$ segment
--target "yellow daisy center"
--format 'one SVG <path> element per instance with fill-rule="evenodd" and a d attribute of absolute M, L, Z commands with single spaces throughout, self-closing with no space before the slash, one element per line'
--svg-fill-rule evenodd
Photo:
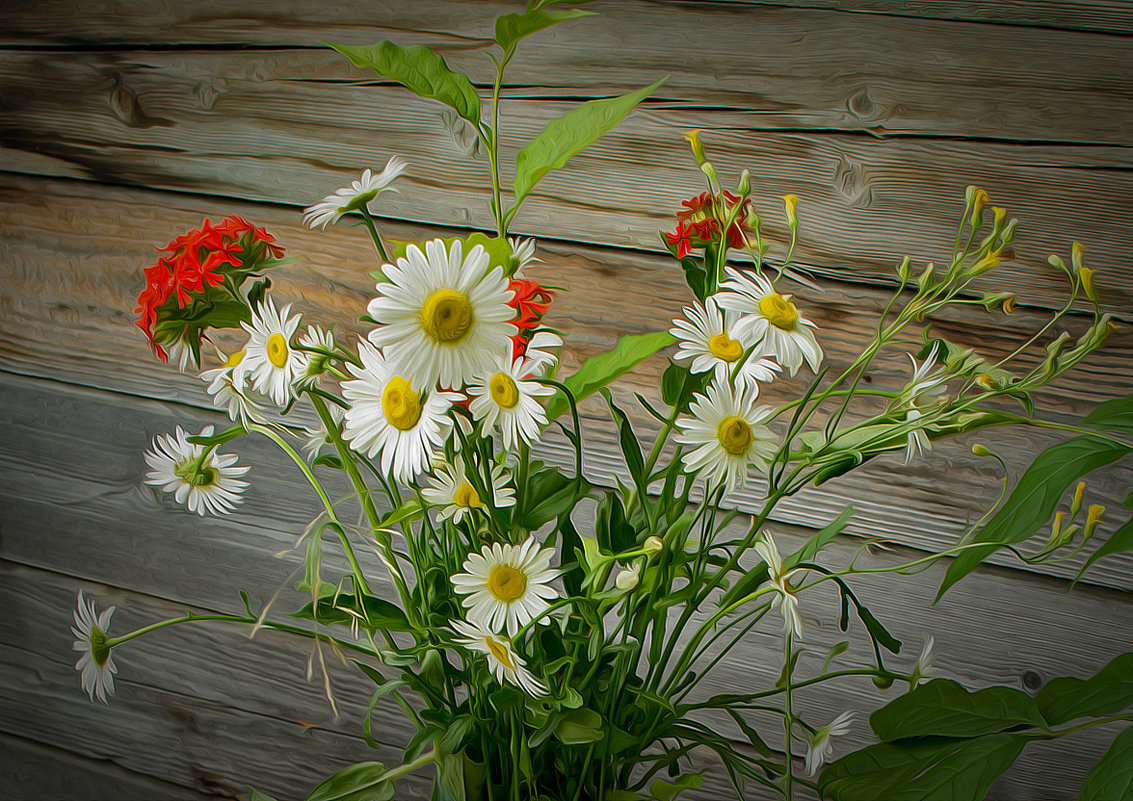
<path fill-rule="evenodd" d="M 773 292 L 761 298 L 758 305 L 761 313 L 766 317 L 771 324 L 782 330 L 789 331 L 794 330 L 797 326 L 799 316 L 796 308 L 793 303 L 777 293 Z"/>
<path fill-rule="evenodd" d="M 288 361 L 289 349 L 285 338 L 280 333 L 275 333 L 268 337 L 266 344 L 266 351 L 269 361 L 277 368 L 281 369 L 285 367 Z"/>
<path fill-rule="evenodd" d="M 718 429 L 718 440 L 725 451 L 734 456 L 741 456 L 747 453 L 754 439 L 753 433 L 750 425 L 744 418 L 737 416 L 730 416 L 721 423 Z"/>
<path fill-rule="evenodd" d="M 506 667 L 510 669 L 515 669 L 515 665 L 507 647 L 492 637 L 485 637 L 484 641 L 492 656 Z"/>
<path fill-rule="evenodd" d="M 224 368 L 229 369 L 234 367 L 240 364 L 245 356 L 245 351 L 241 350 L 229 355 L 223 365 Z"/>
<path fill-rule="evenodd" d="M 743 347 L 739 342 L 731 338 L 725 333 L 721 333 L 713 336 L 708 340 L 708 348 L 711 353 L 718 358 L 726 362 L 731 363 L 736 361 L 743 355 Z"/>
<path fill-rule="evenodd" d="M 524 595 L 527 583 L 527 578 L 522 571 L 510 565 L 497 565 L 490 570 L 487 583 L 489 590 L 496 599 L 509 603 L 518 599 Z"/>
<path fill-rule="evenodd" d="M 421 416 L 421 408 L 420 397 L 412 388 L 411 383 L 401 376 L 394 376 L 387 383 L 382 395 L 382 410 L 387 421 L 396 428 L 403 431 L 411 429 L 417 424 Z"/>
<path fill-rule="evenodd" d="M 455 505 L 469 509 L 482 508 L 483 504 L 480 499 L 478 494 L 473 486 L 469 483 L 463 483 L 455 490 L 453 500 Z"/>
<path fill-rule="evenodd" d="M 489 379 L 488 387 L 492 400 L 503 408 L 513 408 L 518 404 L 520 396 L 517 385 L 510 375 L 503 372 L 498 372 Z"/>
<path fill-rule="evenodd" d="M 457 342 L 464 338 L 471 326 L 473 315 L 472 305 L 464 294 L 454 289 L 446 288 L 434 291 L 426 300 L 421 313 L 423 330 L 435 341 L 446 344 Z"/>

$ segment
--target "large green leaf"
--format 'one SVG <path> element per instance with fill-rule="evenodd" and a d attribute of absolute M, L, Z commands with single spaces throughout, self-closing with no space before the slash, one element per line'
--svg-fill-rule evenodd
<path fill-rule="evenodd" d="M 655 332 L 646 334 L 622 336 L 613 350 L 588 359 L 576 372 L 562 381 L 578 401 L 582 400 L 608 384 L 645 359 L 676 340 L 667 332 Z M 567 410 L 569 405 L 567 399 L 560 392 L 547 405 L 547 419 L 553 420 Z"/>
<path fill-rule="evenodd" d="M 1039 710 L 1051 725 L 1058 725 L 1082 717 L 1093 717 L 1119 713 L 1133 705 L 1133 653 L 1125 653 L 1115 658 L 1090 679 L 1083 680 L 1070 677 L 1059 677 L 1048 682 L 1036 696 Z"/>
<path fill-rule="evenodd" d="M 1077 581 L 1093 563 L 1104 557 L 1133 550 L 1133 517 L 1110 536 L 1107 541 L 1092 554 L 1076 576 L 1075 581 Z"/>
<path fill-rule="evenodd" d="M 593 710 L 583 707 L 564 713 L 554 733 L 555 737 L 567 745 L 576 745 L 592 743 L 602 739 L 605 735 L 602 716 Z"/>
<path fill-rule="evenodd" d="M 1097 405 L 1090 414 L 1083 419 L 1082 425 L 1093 428 L 1117 432 L 1128 435 L 1133 435 L 1133 394 L 1120 398 L 1116 398 Z"/>
<path fill-rule="evenodd" d="M 667 77 L 643 89 L 618 97 L 587 101 L 558 119 L 552 121 L 518 154 L 514 184 L 515 205 L 518 206 L 539 180 L 550 170 L 563 167 L 569 159 L 617 125 L 628 113 L 661 85 Z"/>
<path fill-rule="evenodd" d="M 462 117 L 475 125 L 480 122 L 480 98 L 469 78 L 465 75 L 450 69 L 442 56 L 420 45 L 403 48 L 389 41 L 384 41 L 374 45 L 358 46 L 327 44 L 348 58 L 358 67 L 371 69 L 383 77 L 396 81 L 419 96 L 439 101 L 451 107 Z"/>
<path fill-rule="evenodd" d="M 376 762 L 364 762 L 347 767 L 331 776 L 315 788 L 307 797 L 306 801 L 389 801 L 394 798 L 396 785 L 383 779 L 387 772 L 383 764 Z"/>
<path fill-rule="evenodd" d="M 1039 712 L 1035 699 L 1020 690 L 1001 686 L 991 687 L 971 693 L 953 680 L 935 679 L 894 700 L 871 715 L 870 724 L 879 738 L 884 741 L 926 736 L 973 737 L 998 732 L 1020 725 L 1043 726 L 1045 722 Z"/>
<path fill-rule="evenodd" d="M 1043 524 L 1050 520 L 1061 497 L 1072 483 L 1090 471 L 1108 464 L 1128 453 L 1129 449 L 1118 443 L 1082 435 L 1055 445 L 1041 453 L 1027 470 L 1006 502 L 976 536 L 974 542 L 988 544 L 982 547 L 966 550 L 956 557 L 949 566 L 935 600 L 940 599 L 948 589 L 974 569 L 984 559 L 1005 544 L 1018 543 L 1034 535 Z"/>
<path fill-rule="evenodd" d="M 523 13 L 510 13 L 498 17 L 495 24 L 495 40 L 506 51 L 521 39 L 538 31 L 580 17 L 594 15 L 595 12 L 576 9 L 564 11 L 549 11 L 538 9 L 533 9 Z"/>
<path fill-rule="evenodd" d="M 1133 801 L 1133 726 L 1127 728 L 1117 736 L 1103 758 L 1087 773 L 1080 792 L 1079 801 Z"/>

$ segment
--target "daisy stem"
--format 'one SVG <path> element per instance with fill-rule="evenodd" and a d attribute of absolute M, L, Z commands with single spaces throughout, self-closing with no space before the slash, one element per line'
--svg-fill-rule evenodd
<path fill-rule="evenodd" d="M 784 693 L 785 762 L 786 771 L 784 776 L 786 801 L 791 801 L 792 793 L 793 770 L 792 741 L 791 742 L 793 724 L 792 701 L 792 634 L 789 630 L 785 636 Z"/>
<path fill-rule="evenodd" d="M 389 257 L 382 242 L 381 238 L 377 231 L 373 218 L 367 208 L 363 205 L 359 210 L 362 214 L 363 220 L 369 232 L 383 263 L 390 263 Z"/>
<path fill-rule="evenodd" d="M 189 613 L 180 617 L 157 622 L 120 636 L 107 640 L 106 645 L 110 649 L 137 637 L 171 626 L 183 623 L 213 621 L 258 625 L 276 630 L 299 634 L 317 639 L 323 639 L 358 652 L 373 655 L 373 651 L 357 644 L 318 632 L 287 624 L 268 621 L 258 621 L 256 617 L 224 614 L 203 614 Z"/>

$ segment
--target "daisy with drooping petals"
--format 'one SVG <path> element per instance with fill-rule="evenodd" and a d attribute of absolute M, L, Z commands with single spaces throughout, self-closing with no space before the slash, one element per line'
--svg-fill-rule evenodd
<path fill-rule="evenodd" d="M 513 278 L 522 278 L 522 271 L 532 263 L 538 263 L 542 261 L 534 256 L 537 243 L 534 238 L 522 239 L 509 237 L 507 240 L 512 252 L 511 254 L 516 266 L 512 273 Z"/>
<path fill-rule="evenodd" d="M 919 365 L 911 354 L 906 354 L 912 364 L 913 373 L 909 383 L 899 396 L 899 401 L 905 408 L 905 418 L 907 422 L 914 422 L 922 417 L 921 408 L 929 404 L 929 399 L 940 395 L 948 391 L 945 383 L 950 377 L 945 368 L 937 364 L 938 343 L 934 343 L 925 361 Z M 908 432 L 904 463 L 909 464 L 914 456 L 921 456 L 925 450 L 932 450 L 931 440 L 922 428 L 916 428 Z"/>
<path fill-rule="evenodd" d="M 465 255 L 462 242 L 456 241 L 448 248 L 443 240 L 428 241 L 424 250 L 412 244 L 396 265 L 384 265 L 383 271 L 388 281 L 377 285 L 379 296 L 370 301 L 367 312 L 379 325 L 368 336 L 417 387 L 431 387 L 438 383 L 443 387 L 458 389 L 479 373 L 493 370 L 501 345 L 519 330 L 512 321 L 516 312 L 508 304 L 512 294 L 501 266 L 491 266 L 487 251 L 478 244 Z"/>
<path fill-rule="evenodd" d="M 221 366 L 201 372 L 199 377 L 208 384 L 207 391 L 213 399 L 213 403 L 217 408 L 226 410 L 230 419 L 246 425 L 249 421 L 261 424 L 266 422 L 260 402 L 268 400 L 236 382 L 235 371 L 246 353 L 242 350 L 226 356 L 218 349 L 217 353 L 222 362 Z"/>
<path fill-rule="evenodd" d="M 359 180 L 352 181 L 351 186 L 338 189 L 331 195 L 304 210 L 304 222 L 309 228 L 321 227 L 325 229 L 326 225 L 335 222 L 344 215 L 352 211 L 363 209 L 382 191 L 388 189 L 390 184 L 406 170 L 408 164 L 395 155 L 388 160 L 386 167 L 380 172 L 374 175 L 369 168 L 363 172 Z"/>
<path fill-rule="evenodd" d="M 241 495 L 249 483 L 240 479 L 251 468 L 234 466 L 238 457 L 233 454 L 219 454 L 213 449 L 206 450 L 204 446 L 187 442 L 187 433 L 178 425 L 174 434 L 154 437 L 152 450 L 144 454 L 145 460 L 151 469 L 145 480 L 146 484 L 162 487 L 165 492 L 173 492 L 176 502 L 185 504 L 189 510 L 202 516 L 208 513 L 219 515 L 232 511 L 242 500 Z M 214 426 L 206 426 L 198 436 L 207 437 L 213 434 Z"/>
<path fill-rule="evenodd" d="M 793 633 L 796 638 L 802 638 L 802 623 L 798 608 L 798 600 L 789 582 L 790 577 L 800 569 L 786 570 L 776 545 L 769 532 L 765 532 L 763 536 L 754 546 L 754 550 L 767 565 L 770 579 L 778 593 L 772 601 L 771 610 L 780 605 L 784 622 L 784 633 Z"/>
<path fill-rule="evenodd" d="M 739 314 L 733 311 L 722 311 L 717 304 L 716 296 L 707 298 L 703 307 L 684 307 L 685 320 L 677 319 L 669 333 L 678 339 L 678 351 L 673 357 L 678 360 L 692 359 L 690 370 L 696 374 L 713 370 L 715 379 L 718 383 L 730 383 L 734 371 L 747 350 L 755 341 L 741 338 L 735 332 Z M 780 367 L 771 360 L 755 357 L 754 352 L 740 366 L 735 381 L 756 384 L 760 381 L 771 381 Z"/>
<path fill-rule="evenodd" d="M 114 693 L 114 675 L 117 671 L 108 642 L 107 632 L 115 607 L 111 607 L 99 615 L 93 601 L 87 601 L 79 589 L 76 609 L 74 616 L 75 625 L 71 630 L 74 636 L 73 649 L 82 653 L 74 668 L 80 672 L 83 691 L 87 691 L 92 703 L 96 698 L 108 705 L 107 697 Z"/>
<path fill-rule="evenodd" d="M 809 776 L 814 776 L 826 761 L 833 753 L 832 738 L 844 734 L 850 729 L 854 712 L 847 711 L 842 713 L 829 724 L 817 730 L 810 739 L 805 761 L 805 768 Z"/>
<path fill-rule="evenodd" d="M 769 406 L 754 407 L 758 389 L 753 383 L 734 388 L 714 381 L 707 387 L 705 395 L 696 395 L 690 409 L 690 416 L 678 419 L 676 424 L 680 431 L 674 441 L 695 448 L 683 458 L 687 472 L 704 471 L 703 476 L 710 486 L 730 492 L 738 485 L 745 486 L 747 467 L 769 461 L 778 449 L 774 435 L 764 424 L 774 412 Z"/>
<path fill-rule="evenodd" d="M 321 418 L 317 418 L 312 426 L 305 426 L 299 438 L 308 462 L 313 461 L 319 454 L 323 447 L 332 443 L 330 434 L 324 425 Z M 335 425 L 341 427 L 345 414 L 345 410 L 337 404 L 327 403 L 327 410 Z"/>
<path fill-rule="evenodd" d="M 530 444 L 538 440 L 541 430 L 547 423 L 546 413 L 537 398 L 553 395 L 555 389 L 532 380 L 525 380 L 539 365 L 524 358 L 499 363 L 496 370 L 473 381 L 468 388 L 471 401 L 469 408 L 476 420 L 482 422 L 484 432 L 491 432 L 498 426 L 501 432 L 505 450 L 512 451 L 519 443 Z"/>
<path fill-rule="evenodd" d="M 462 601 L 467 610 L 467 619 L 486 630 L 496 631 L 506 628 L 510 637 L 548 607 L 548 599 L 558 598 L 558 591 L 549 584 L 558 574 L 550 565 L 555 553 L 555 548 L 540 548 L 532 537 L 520 545 L 493 544 L 484 546 L 481 552 L 469 554 L 463 565 L 464 572 L 453 576 L 452 581 L 457 593 L 468 596 Z"/>
<path fill-rule="evenodd" d="M 335 344 L 333 332 L 316 325 L 310 325 L 298 339 L 297 343 L 300 347 L 296 351 L 299 365 L 295 381 L 296 387 L 310 387 L 316 384 L 320 376 L 324 374 L 330 367 L 330 357 L 323 352 L 333 352 Z M 303 350 L 303 348 L 315 348 L 319 350 Z"/>
<path fill-rule="evenodd" d="M 244 357 L 235 369 L 234 378 L 240 384 L 247 380 L 253 389 L 271 398 L 273 403 L 281 407 L 286 406 L 292 394 L 291 385 L 304 366 L 300 352 L 294 349 L 291 342 L 301 318 L 301 313 L 288 318 L 291 307 L 291 303 L 277 311 L 272 299 L 268 296 L 254 309 L 251 323 L 240 323 L 250 335 Z"/>
<path fill-rule="evenodd" d="M 464 461 L 458 453 L 452 464 L 441 462 L 435 465 L 433 475 L 429 477 L 430 486 L 422 487 L 422 495 L 429 504 L 439 508 L 438 519 L 450 519 L 457 524 L 474 509 L 483 509 L 486 505 L 468 476 Z M 491 472 L 490 503 L 493 508 L 509 507 L 515 504 L 515 490 L 506 485 L 508 478 L 502 466 L 493 464 Z"/>
<path fill-rule="evenodd" d="M 823 355 L 815 337 L 813 323 L 801 317 L 790 295 L 782 295 L 776 292 L 772 284 L 758 272 L 746 276 L 730 266 L 726 270 L 729 277 L 716 296 L 718 304 L 722 309 L 738 312 L 742 315 L 736 324 L 735 335 L 750 338 L 757 343 L 757 353 L 774 358 L 789 370 L 790 375 L 795 375 L 805 358 L 813 371 L 817 371 Z"/>
<path fill-rule="evenodd" d="M 923 640 L 922 649 L 914 666 L 910 679 L 910 688 L 914 689 L 921 683 L 928 680 L 935 674 L 934 657 L 934 636 L 925 633 Z"/>
<path fill-rule="evenodd" d="M 345 412 L 343 436 L 358 450 L 372 457 L 380 453 L 382 472 L 393 474 L 398 481 L 405 483 L 424 472 L 447 437 L 453 423 L 446 413 L 460 396 L 455 393 L 434 390 L 423 397 L 416 384 L 399 373 L 380 350 L 368 341 L 360 341 L 358 353 L 363 366 L 347 365 L 354 378 L 341 384 L 343 396 L 351 406 Z"/>
<path fill-rule="evenodd" d="M 454 641 L 461 646 L 485 655 L 493 676 L 502 684 L 506 682 L 519 687 L 535 698 L 549 694 L 547 687 L 530 673 L 525 662 L 512 648 L 510 642 L 483 628 L 471 625 L 463 621 L 456 620 L 452 623 L 457 634 L 464 635 Z"/>
<path fill-rule="evenodd" d="M 547 330 L 539 330 L 528 340 L 524 340 L 522 353 L 518 351 L 519 337 L 513 339 L 512 358 L 524 357 L 529 363 L 531 376 L 543 376 L 558 363 L 558 355 L 563 345 L 563 340 L 559 335 Z"/>

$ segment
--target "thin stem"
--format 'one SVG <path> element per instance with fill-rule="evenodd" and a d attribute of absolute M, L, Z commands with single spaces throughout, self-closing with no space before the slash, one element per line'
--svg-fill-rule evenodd
<path fill-rule="evenodd" d="M 373 218 L 366 207 L 362 206 L 360 210 L 365 224 L 375 245 L 380 257 L 384 263 L 390 263 L 389 257 L 375 226 Z"/>
<path fill-rule="evenodd" d="M 374 651 L 349 641 L 344 640 L 322 633 L 287 624 L 270 621 L 258 621 L 254 616 L 247 616 L 220 614 L 202 614 L 190 613 L 183 616 L 154 623 L 106 641 L 106 647 L 112 648 L 138 637 L 170 626 L 188 622 L 219 621 L 255 625 L 333 642 L 337 645 L 373 656 Z"/>

